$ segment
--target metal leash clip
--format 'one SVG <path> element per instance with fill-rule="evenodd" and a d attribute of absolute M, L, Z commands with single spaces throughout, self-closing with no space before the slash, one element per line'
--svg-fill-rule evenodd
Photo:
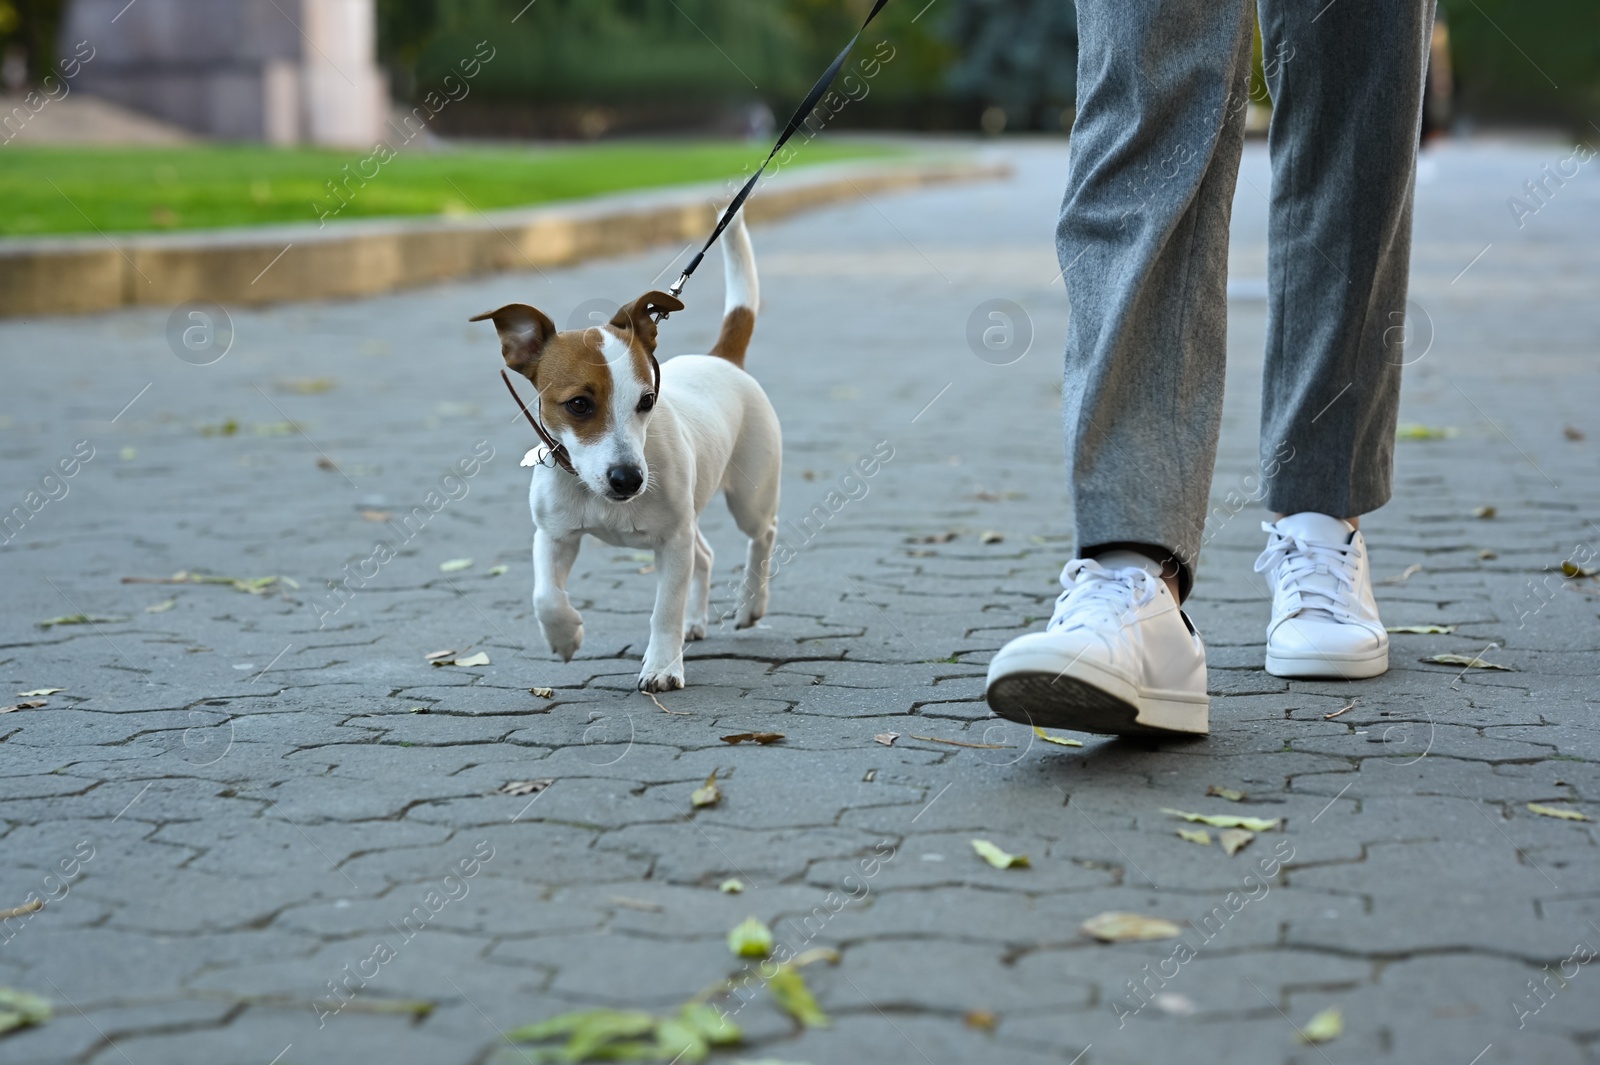
<path fill-rule="evenodd" d="M 551 449 L 543 444 L 529 450 L 520 461 L 519 466 L 526 467 L 543 466 L 549 468 L 556 468 L 557 464 Z"/>

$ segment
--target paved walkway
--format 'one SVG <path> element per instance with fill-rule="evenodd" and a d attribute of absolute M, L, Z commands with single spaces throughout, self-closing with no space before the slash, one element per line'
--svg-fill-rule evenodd
<path fill-rule="evenodd" d="M 983 666 L 1003 639 L 1047 615 L 1068 545 L 1058 421 L 1063 299 L 1049 238 L 1065 152 L 1018 142 L 1014 181 L 886 197 L 755 231 L 767 304 L 750 361 L 785 421 L 784 536 L 797 556 L 774 581 L 772 613 L 759 630 L 718 630 L 691 651 L 688 689 L 653 702 L 631 690 L 653 590 L 648 558 L 590 542 L 572 579 L 589 634 L 580 659 L 561 665 L 540 649 L 530 607 L 524 428 L 502 393 L 492 333 L 467 316 L 521 298 L 564 318 L 587 300 L 630 298 L 666 270 L 670 251 L 541 275 L 507 276 L 350 303 L 233 312 L 232 350 L 172 353 L 164 312 L 0 324 L 5 366 L 0 484 L 28 518 L 0 555 L 3 694 L 65 688 L 0 718 L 0 909 L 44 894 L 45 909 L 4 922 L 0 983 L 47 995 L 56 1018 L 0 1040 L 4 1061 L 150 1065 L 487 1062 L 511 1056 L 500 1033 L 566 1009 L 602 1005 L 666 1010 L 738 968 L 724 934 L 755 914 L 790 948 L 836 947 L 840 960 L 804 970 L 833 1026 L 798 1033 L 762 994 L 739 1012 L 747 1057 L 802 1062 L 1392 1062 L 1486 1065 L 1599 1061 L 1600 753 L 1596 720 L 1600 582 L 1560 577 L 1562 559 L 1596 563 L 1600 184 L 1589 163 L 1518 226 L 1505 201 L 1568 154 L 1557 144 L 1448 145 L 1423 161 L 1403 420 L 1452 432 L 1399 444 L 1399 498 L 1366 523 L 1390 625 L 1455 625 L 1450 635 L 1395 635 L 1392 672 L 1364 684 L 1282 682 L 1261 671 L 1267 603 L 1249 567 L 1262 542 L 1250 493 L 1263 314 L 1265 157 L 1252 145 L 1236 205 L 1231 396 L 1194 616 L 1211 648 L 1214 732 L 1206 742 L 1161 747 L 1091 738 L 1082 749 L 1048 745 L 985 714 Z M 1166 809 L 1283 819 L 1235 856 L 1179 839 Z M 1015 300 L 1031 316 L 1032 348 L 979 359 L 964 334 L 989 299 Z M 664 330 L 667 353 L 707 347 L 722 297 L 714 264 Z M 1085 918 L 1116 909 L 1178 921 L 1182 939 L 1104 946 L 1078 931 Z M 707 519 L 724 603 L 738 549 L 731 523 L 717 505 Z M 1313 1048 L 1295 1033 L 1330 1005 L 1343 1010 L 1344 1034 Z M 265 586 L 125 583 L 183 572 L 281 580 Z M 972 853 L 975 836 L 1031 858 L 1031 868 L 991 869 Z M 1508 673 L 1423 664 L 1435 653 L 1480 655 Z M 716 771 L 722 803 L 691 812 L 690 793 Z M 782 744 L 728 746 L 719 736 L 781 731 Z M 431 666 L 425 655 L 489 655 L 487 666 Z M 1589 823 L 1536 815 L 1528 802 L 1586 813 Z M 40 628 L 39 621 L 82 613 L 103 621 Z M 882 461 L 870 479 L 851 473 L 876 448 Z M 1213 785 L 1247 792 L 1241 804 L 1206 795 Z M 349 573 L 347 602 L 325 587 Z"/>

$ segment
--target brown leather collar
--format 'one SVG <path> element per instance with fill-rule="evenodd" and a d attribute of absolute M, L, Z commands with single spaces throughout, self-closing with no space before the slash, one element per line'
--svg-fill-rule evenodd
<path fill-rule="evenodd" d="M 502 368 L 501 376 L 511 394 L 522 412 L 548 450 L 549 457 L 553 460 L 557 467 L 572 475 L 577 475 L 566 448 L 549 433 L 527 408 L 511 381 L 507 371 Z M 652 365 L 654 382 L 653 388 L 658 400 L 660 384 L 660 364 L 652 353 L 650 359 Z"/>

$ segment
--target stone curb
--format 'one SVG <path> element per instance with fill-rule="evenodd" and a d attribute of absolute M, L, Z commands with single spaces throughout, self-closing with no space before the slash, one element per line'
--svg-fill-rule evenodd
<path fill-rule="evenodd" d="M 236 306 L 311 299 L 350 298 L 492 272 L 562 266 L 594 258 L 626 254 L 660 244 L 703 239 L 715 223 L 717 207 L 730 193 L 723 183 L 703 183 L 534 208 L 487 212 L 470 219 L 352 221 L 325 228 L 307 224 L 117 237 L 71 237 L 0 241 L 0 317 L 88 313 L 132 306 L 173 306 L 197 298 Z M 942 183 L 1009 177 L 1010 168 L 1002 163 L 968 158 L 819 166 L 765 180 L 747 203 L 750 222 L 770 221 L 842 200 Z"/>

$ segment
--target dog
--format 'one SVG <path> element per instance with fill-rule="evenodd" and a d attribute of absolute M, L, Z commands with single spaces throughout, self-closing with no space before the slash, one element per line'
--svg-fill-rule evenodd
<path fill-rule="evenodd" d="M 653 290 L 622 307 L 606 325 L 557 332 L 547 315 L 525 304 L 511 304 L 470 319 L 493 321 L 507 367 L 529 379 L 537 392 L 536 411 L 555 447 L 556 467 L 535 467 L 529 496 L 533 522 L 533 605 L 541 633 L 553 652 L 569 662 L 584 641 L 583 621 L 564 587 L 585 533 L 611 545 L 654 551 L 657 590 L 638 687 L 652 693 L 685 687 L 684 643 L 706 637 L 713 552 L 699 529 L 698 516 L 719 488 L 737 526 L 749 541 L 735 626 L 747 629 L 765 614 L 779 498 L 782 436 L 775 410 L 743 363 L 756 320 L 760 284 L 742 210 L 724 233 L 725 311 L 718 340 L 707 355 L 680 355 L 658 365 L 656 311 L 677 312 L 685 305 L 673 295 Z"/>

